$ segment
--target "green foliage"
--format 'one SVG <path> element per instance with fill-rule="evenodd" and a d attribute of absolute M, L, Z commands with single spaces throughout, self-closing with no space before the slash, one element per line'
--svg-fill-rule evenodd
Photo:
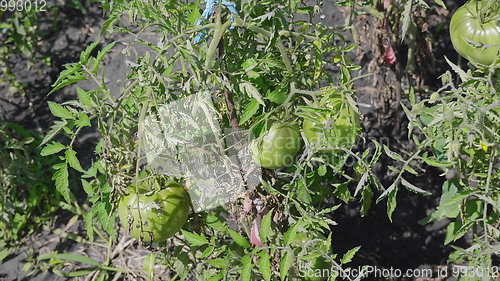
<path fill-rule="evenodd" d="M 320 280 L 315 271 L 331 268 L 340 271 L 352 261 L 360 248 L 356 246 L 338 259 L 331 246 L 336 227 L 330 215 L 343 205 L 359 199 L 362 216 L 366 215 L 374 202 L 386 200 L 388 217 L 392 220 L 397 204 L 400 186 L 421 195 L 429 195 L 430 191 L 417 186 L 408 180 L 425 169 L 424 163 L 447 169 L 460 167 L 460 175 L 471 175 L 467 169 L 474 170 L 475 180 L 483 189 L 467 190 L 471 182 L 446 183 L 441 204 L 433 218 L 450 217 L 457 220 L 450 226 L 446 243 L 459 239 L 472 225 L 471 220 L 480 220 L 477 210 L 491 203 L 462 205 L 470 195 L 495 202 L 493 183 L 490 158 L 498 132 L 493 133 L 487 128 L 496 128 L 490 107 L 493 99 L 481 98 L 492 89 L 483 79 L 465 83 L 453 95 L 417 103 L 413 97 L 412 109 L 404 108 L 411 120 L 410 132 L 418 128 L 427 138 L 421 141 L 416 137 L 417 151 L 399 153 L 373 140 L 373 151 L 351 151 L 359 133 L 359 113 L 354 99 L 353 72 L 361 67 L 352 64 L 348 56 L 355 46 L 346 40 L 344 31 L 316 23 L 311 19 L 318 15 L 320 6 L 299 1 L 244 1 L 237 3 L 239 17 L 229 12 L 225 5 L 217 5 L 210 21 L 197 23 L 204 3 L 188 1 L 101 1 L 109 16 L 103 26 L 102 35 L 127 33 L 138 39 L 147 30 L 156 34 L 159 42 L 134 41 L 150 50 L 132 62 L 119 95 L 111 95 L 103 62 L 115 48 L 115 43 L 96 42 L 87 47 L 77 62 L 67 64 L 49 94 L 84 80 L 92 81 L 95 87 L 89 90 L 75 88 L 77 99 L 60 104 L 49 102 L 49 109 L 57 119 L 44 139 L 41 155 L 57 155 L 61 161 L 53 166 L 55 187 L 68 203 L 75 204 L 69 186 L 81 184 L 86 195 L 88 208 L 81 214 L 90 242 L 97 235 L 112 242 L 118 236 L 115 209 L 120 197 L 143 176 L 156 176 L 149 168 L 144 169 L 141 157 L 143 125 L 147 114 L 157 114 L 162 105 L 202 92 L 209 92 L 216 109 L 216 121 L 224 127 L 242 128 L 250 131 L 253 138 L 265 137 L 274 122 L 286 120 L 300 125 L 308 117 L 325 127 L 321 129 L 330 140 L 317 146 L 302 138 L 304 146 L 289 166 L 267 171 L 255 191 L 258 197 L 267 199 L 265 208 L 239 214 L 241 202 L 231 202 L 228 207 L 192 214 L 183 230 L 164 243 L 144 264 L 144 271 L 150 280 L 155 262 L 169 267 L 173 279 L 185 280 L 192 274 L 199 280 L 301 280 L 304 269 L 309 275 L 306 280 Z M 90 167 L 83 167 L 73 146 L 83 128 L 96 127 L 101 137 Z M 383 154 L 394 161 L 388 168 L 394 180 L 387 188 L 382 185 L 372 169 Z M 461 94 L 476 89 L 477 104 L 468 104 Z M 473 149 L 477 144 L 465 146 L 471 135 L 487 148 Z M 292 14 L 306 14 L 311 20 L 293 19 Z M 81 176 L 81 182 L 71 182 L 69 172 Z M 342 128 L 340 133 L 330 132 L 329 123 Z M 344 133 L 350 135 L 344 143 L 335 138 Z M 332 75 L 325 66 L 333 61 L 335 69 Z M 406 1 L 406 10 L 411 11 L 413 3 L 422 1 Z M 192 42 L 202 31 L 206 40 Z M 475 161 L 459 160 L 462 152 Z M 54 256 L 78 262 L 74 256 Z M 343 1 L 342 5 L 354 5 L 354 1 Z M 376 5 L 371 0 L 362 6 Z M 93 271 L 102 268 L 93 263 Z M 128 26 L 120 20 L 127 17 Z M 427 103 L 438 104 L 429 108 Z"/>
<path fill-rule="evenodd" d="M 489 269 L 493 263 L 491 258 L 500 235 L 498 228 L 500 174 L 498 168 L 498 143 L 500 131 L 499 95 L 493 83 L 497 66 L 486 69 L 464 71 L 449 61 L 450 67 L 459 75 L 460 83 L 454 84 L 451 73 L 447 72 L 441 76 L 443 87 L 428 98 L 412 104 L 412 110 L 405 109 L 410 120 L 409 128 L 411 132 L 421 132 L 425 140 L 417 143 L 422 151 L 421 160 L 428 165 L 440 168 L 448 179 L 442 186 L 441 198 L 436 211 L 423 221 L 423 223 L 448 217 L 451 221 L 447 228 L 444 244 L 453 243 L 472 230 L 474 243 L 467 249 L 459 249 L 450 256 L 450 262 L 466 262 L 471 266 L 478 266 Z"/>
<path fill-rule="evenodd" d="M 57 208 L 60 197 L 54 194 L 54 189 L 50 177 L 51 172 L 50 167 L 55 161 L 54 157 L 43 157 L 39 156 L 41 139 L 39 135 L 18 125 L 0 121 L 0 221 L 0 248 L 19 245 L 22 238 L 31 233 L 38 230 L 41 225 L 50 223 L 52 214 Z"/>

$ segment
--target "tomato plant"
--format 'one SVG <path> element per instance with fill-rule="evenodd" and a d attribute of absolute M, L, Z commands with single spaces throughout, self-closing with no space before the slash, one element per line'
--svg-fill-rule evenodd
<path fill-rule="evenodd" d="M 148 193 L 132 193 L 120 199 L 118 207 L 118 212 L 121 223 L 130 233 L 132 237 L 147 243 L 154 242 L 161 242 L 174 235 L 186 222 L 188 217 L 190 205 L 189 195 L 180 184 L 173 182 L 158 191 L 152 191 Z M 130 187 L 129 190 L 133 190 L 137 187 Z M 149 189 L 146 187 L 141 190 Z"/>
<path fill-rule="evenodd" d="M 500 15 L 500 4 L 489 1 L 481 1 L 473 0 L 468 2 L 459 8 L 457 10 L 452 17 L 450 24 L 450 31 L 452 43 L 456 51 L 462 56 L 472 62 L 486 65 L 490 65 L 498 61 L 500 48 L 500 25 L 498 19 Z"/>
<path fill-rule="evenodd" d="M 252 149 L 253 149 L 254 157 L 257 163 L 262 167 L 272 169 L 280 168 L 291 164 L 294 160 L 301 147 L 301 139 L 298 126 L 278 122 L 273 124 L 267 133 L 254 141 Z"/>

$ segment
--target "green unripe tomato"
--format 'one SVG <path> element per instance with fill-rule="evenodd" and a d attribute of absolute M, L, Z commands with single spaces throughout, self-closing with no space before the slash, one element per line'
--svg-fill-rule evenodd
<path fill-rule="evenodd" d="M 178 232 L 188 219 L 190 204 L 190 199 L 188 193 L 184 190 L 183 186 L 177 183 L 168 183 L 167 188 L 151 193 L 153 194 L 145 193 L 133 193 L 121 198 L 118 207 L 118 212 L 121 224 L 124 228 L 128 230 L 131 236 L 146 243 L 156 242 L 156 243 L 164 241 Z"/>
<path fill-rule="evenodd" d="M 349 149 L 354 145 L 357 136 L 360 129 L 359 115 L 355 112 L 346 110 L 341 112 L 335 117 L 333 112 L 330 114 L 322 114 L 319 118 L 319 120 L 304 119 L 302 127 L 306 138 L 311 144 L 320 145 L 326 145 L 332 147 L 339 147 Z"/>
<path fill-rule="evenodd" d="M 298 127 L 294 125 L 277 122 L 273 124 L 267 133 L 253 142 L 252 147 L 254 159 L 259 166 L 270 169 L 276 169 L 290 165 L 294 160 L 302 145 L 300 133 Z"/>
<path fill-rule="evenodd" d="M 484 11 L 487 7 L 488 1 L 483 0 L 481 1 L 473 0 L 468 2 L 456 10 L 452 17 L 450 24 L 450 32 L 452 44 L 457 52 L 462 56 L 472 62 L 486 65 L 490 65 L 499 60 L 498 56 L 500 49 L 500 22 L 498 19 L 500 16 L 500 5 L 492 1 L 488 17 L 486 19 Z"/>

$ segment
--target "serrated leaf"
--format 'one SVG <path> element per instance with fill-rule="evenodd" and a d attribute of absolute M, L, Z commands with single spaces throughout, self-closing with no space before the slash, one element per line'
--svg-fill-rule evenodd
<path fill-rule="evenodd" d="M 209 244 L 209 242 L 205 236 L 187 231 L 185 230 L 181 230 L 184 237 L 190 245 L 190 246 L 195 247 L 202 246 L 208 244 Z"/>
<path fill-rule="evenodd" d="M 94 190 L 93 185 L 84 179 L 81 179 L 82 186 L 84 190 L 89 197 L 92 197 L 94 194 Z"/>
<path fill-rule="evenodd" d="M 265 106 L 265 103 L 262 97 L 257 88 L 254 87 L 251 83 L 247 82 L 244 82 L 240 84 L 240 91 L 247 94 L 250 97 L 254 99 L 259 103 L 264 106 Z"/>
<path fill-rule="evenodd" d="M 362 199 L 361 197 L 362 202 L 361 211 L 361 215 L 362 217 L 366 216 L 367 213 L 371 206 L 373 199 L 373 193 L 370 187 L 371 186 L 366 186 L 363 190 L 362 195 Z"/>
<path fill-rule="evenodd" d="M 300 226 L 301 226 L 301 222 L 299 221 L 289 228 L 285 233 L 283 237 L 284 242 L 285 246 L 288 246 L 291 245 L 289 244 L 294 242 L 297 235 L 297 232 Z"/>
<path fill-rule="evenodd" d="M 87 235 L 89 241 L 94 241 L 94 225 L 93 221 L 94 215 L 94 209 L 91 209 L 87 212 L 85 212 L 83 220 L 84 221 L 84 225 Z"/>
<path fill-rule="evenodd" d="M 65 158 L 69 165 L 74 169 L 80 172 L 84 173 L 85 171 L 81 166 L 80 162 L 77 157 L 76 154 L 76 150 L 75 152 L 72 148 L 68 148 L 65 153 Z"/>
<path fill-rule="evenodd" d="M 87 79 L 87 77 L 81 74 L 76 74 L 76 75 L 68 77 L 64 80 L 63 80 L 58 83 L 54 84 L 53 88 L 52 89 L 47 95 L 49 95 L 65 87 L 76 83 Z"/>
<path fill-rule="evenodd" d="M 291 267 L 294 263 L 295 257 L 292 249 L 291 248 L 287 248 L 284 255 L 281 258 L 279 268 L 280 276 L 280 280 L 283 281 L 285 280 L 288 274 Z"/>
<path fill-rule="evenodd" d="M 353 198 L 349 190 L 348 185 L 347 183 L 340 183 L 342 184 L 338 184 L 334 185 L 336 186 L 335 190 L 332 194 L 336 197 L 341 200 L 347 204 Z"/>
<path fill-rule="evenodd" d="M 55 253 L 50 253 L 52 254 L 45 254 L 38 257 L 38 260 L 54 259 L 58 259 L 68 261 L 77 262 L 88 265 L 96 267 L 100 267 L 100 263 L 97 261 L 93 259 L 86 256 L 81 255 L 72 253 L 63 253 L 59 254 Z"/>
<path fill-rule="evenodd" d="M 474 222 L 469 222 L 465 224 L 463 224 L 459 222 L 451 222 L 447 227 L 446 235 L 445 238 L 444 245 L 446 245 L 459 239 L 465 235 L 470 229 L 474 224 Z"/>
<path fill-rule="evenodd" d="M 403 158 L 398 154 L 392 151 L 385 145 L 383 145 L 383 148 L 387 156 L 388 156 L 392 159 L 397 161 L 404 162 Z"/>
<path fill-rule="evenodd" d="M 383 199 L 391 192 L 392 192 L 394 188 L 395 189 L 398 183 L 398 181 L 394 182 L 376 199 L 376 202 L 377 204 Z"/>
<path fill-rule="evenodd" d="M 69 177 L 68 169 L 66 163 L 55 164 L 54 167 L 56 170 L 53 175 L 52 178 L 55 182 L 55 186 L 57 191 L 62 195 L 66 202 L 71 203 L 71 192 L 69 188 L 69 181 L 68 177 Z"/>
<path fill-rule="evenodd" d="M 50 110 L 53 115 L 60 118 L 65 119 L 75 119 L 75 118 L 71 112 L 67 109 L 61 105 L 53 102 L 51 102 L 49 100 L 48 105 Z"/>
<path fill-rule="evenodd" d="M 241 281 L 248 281 L 252 280 L 252 269 L 253 265 L 252 260 L 250 255 L 245 255 L 242 259 L 242 265 L 240 273 Z"/>
<path fill-rule="evenodd" d="M 62 144 L 58 142 L 52 142 L 51 144 L 47 144 L 42 150 L 40 154 L 42 156 L 46 156 L 50 155 L 55 154 L 65 149 L 67 147 Z"/>
<path fill-rule="evenodd" d="M 355 255 L 361 247 L 361 245 L 350 250 L 342 256 L 341 263 L 344 264 L 350 263 Z"/>
<path fill-rule="evenodd" d="M 217 268 L 225 269 L 226 268 L 229 266 L 229 261 L 227 259 L 223 258 L 214 258 L 216 259 L 212 259 L 205 261 L 209 264 Z"/>
<path fill-rule="evenodd" d="M 462 82 L 464 82 L 468 81 L 471 77 L 469 77 L 469 75 L 459 67 L 453 63 L 445 56 L 445 59 L 452 69 L 454 71 L 458 74 Z"/>
<path fill-rule="evenodd" d="M 104 47 L 103 49 L 99 51 L 96 57 L 98 63 L 102 62 L 103 59 L 106 54 L 114 47 L 115 43 L 116 42 L 112 42 Z"/>
<path fill-rule="evenodd" d="M 65 120 L 61 120 L 63 121 L 56 121 L 55 120 L 54 125 L 52 125 L 49 131 L 42 141 L 43 142 L 39 145 L 41 146 L 45 145 L 48 142 L 53 138 L 67 125 L 67 121 Z"/>
<path fill-rule="evenodd" d="M 80 128 L 82 127 L 86 127 L 91 126 L 91 124 L 90 119 L 86 113 L 80 111 L 78 119 L 75 123 L 76 126 Z"/>
<path fill-rule="evenodd" d="M 389 192 L 387 200 L 387 214 L 390 221 L 392 222 L 392 215 L 396 208 L 397 204 L 396 198 L 398 189 L 396 188 L 395 188 L 390 192 Z"/>
<path fill-rule="evenodd" d="M 215 246 L 211 245 L 208 246 L 204 249 L 202 253 L 201 258 L 204 259 L 210 256 L 214 252 L 215 248 Z"/>
<path fill-rule="evenodd" d="M 419 194 L 426 195 L 430 195 L 433 193 L 424 190 L 414 185 L 407 181 L 403 178 L 401 178 L 401 184 L 411 191 Z"/>
<path fill-rule="evenodd" d="M 357 185 L 355 190 L 354 197 L 356 197 L 358 193 L 365 185 L 368 179 L 369 173 L 364 173 L 361 178 Z"/>
<path fill-rule="evenodd" d="M 427 164 L 434 167 L 444 168 L 453 166 L 455 164 L 452 162 L 444 162 L 438 161 L 428 158 L 423 158 L 423 161 Z"/>
<path fill-rule="evenodd" d="M 88 46 L 87 47 L 80 55 L 80 62 L 83 66 L 84 65 L 87 63 L 88 58 L 89 58 L 91 53 L 95 48 L 98 44 L 98 42 L 94 42 Z"/>
<path fill-rule="evenodd" d="M 76 90 L 79 101 L 83 106 L 90 109 L 95 107 L 95 103 L 92 101 L 92 97 L 91 96 L 88 92 L 84 90 L 79 87 L 76 87 Z"/>
<path fill-rule="evenodd" d="M 260 104 L 255 99 L 251 99 L 249 103 L 246 106 L 240 119 L 239 124 L 241 125 L 243 124 L 255 115 L 258 111 L 260 107 Z"/>
<path fill-rule="evenodd" d="M 288 96 L 288 93 L 283 89 L 277 89 L 275 90 L 270 92 L 266 95 L 266 99 L 274 103 L 279 105 L 284 103 Z"/>
<path fill-rule="evenodd" d="M 236 243 L 237 244 L 243 248 L 248 248 L 251 246 L 248 240 L 244 237 L 235 231 L 231 229 L 228 229 L 228 232 L 231 237 Z"/>
<path fill-rule="evenodd" d="M 0 263 L 14 251 L 14 249 L 11 249 L 8 248 L 0 250 Z"/>
<path fill-rule="evenodd" d="M 206 223 L 207 225 L 215 230 L 220 231 L 222 232 L 227 230 L 228 229 L 226 225 L 224 223 L 222 219 L 215 215 L 211 213 L 207 215 L 206 219 Z"/>
<path fill-rule="evenodd" d="M 263 250 L 259 255 L 260 257 L 258 262 L 259 266 L 259 270 L 262 275 L 263 279 L 267 281 L 270 281 L 272 276 L 271 268 L 270 257 L 267 251 Z"/>
<path fill-rule="evenodd" d="M 459 184 L 455 180 L 451 181 L 445 181 L 442 186 L 442 194 L 440 200 L 439 205 L 436 212 L 432 214 L 433 218 L 438 219 L 445 217 L 450 218 L 456 218 L 460 212 L 460 208 L 462 200 L 466 198 L 470 194 L 467 192 L 459 192 L 458 188 Z"/>
<path fill-rule="evenodd" d="M 419 174 L 412 168 L 412 167 L 408 165 L 404 165 L 403 168 L 406 171 L 416 176 Z"/>
<path fill-rule="evenodd" d="M 82 69 L 80 64 L 78 63 L 70 63 L 64 65 L 65 69 L 59 73 L 59 75 L 58 79 L 54 82 L 52 86 L 55 86 L 59 84 L 63 81 L 67 79 L 69 77 L 80 71 Z"/>
<path fill-rule="evenodd" d="M 260 229 L 259 232 L 262 243 L 266 243 L 268 237 L 272 231 L 271 226 L 272 216 L 273 210 L 270 210 L 263 218 L 260 225 Z"/>

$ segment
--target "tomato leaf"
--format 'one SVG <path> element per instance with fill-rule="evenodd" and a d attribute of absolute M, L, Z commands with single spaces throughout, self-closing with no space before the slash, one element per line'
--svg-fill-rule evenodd
<path fill-rule="evenodd" d="M 241 118 L 239 122 L 240 125 L 244 124 L 247 121 L 255 115 L 258 111 L 260 107 L 260 105 L 257 101 L 256 99 L 251 99 L 249 103 L 246 106 L 244 110 Z"/>
<path fill-rule="evenodd" d="M 76 90 L 78 98 L 81 104 L 85 107 L 90 109 L 95 107 L 95 103 L 93 102 L 91 97 L 89 93 L 79 87 L 76 87 Z"/>
<path fill-rule="evenodd" d="M 404 186 L 409 190 L 418 194 L 426 195 L 430 195 L 433 193 L 424 190 L 414 185 L 407 181 L 403 178 L 401 178 L 401 184 Z"/>
<path fill-rule="evenodd" d="M 91 124 L 90 119 L 86 113 L 82 112 L 80 112 L 78 118 L 78 119 L 75 123 L 76 126 L 81 128 L 82 127 L 86 127 L 91 126 Z"/>
<path fill-rule="evenodd" d="M 475 222 L 472 221 L 462 225 L 462 223 L 458 222 L 451 222 L 447 227 L 444 245 L 446 245 L 459 239 L 465 235 L 470 229 L 474 224 Z"/>
<path fill-rule="evenodd" d="M 471 77 L 469 77 L 469 75 L 459 67 L 453 63 L 445 56 L 445 59 L 452 69 L 454 71 L 458 74 L 462 82 L 464 82 L 468 81 Z"/>
<path fill-rule="evenodd" d="M 62 163 L 54 165 L 54 169 L 56 169 L 56 170 L 53 175 L 52 178 L 55 182 L 55 186 L 57 191 L 62 195 L 66 202 L 71 203 L 71 192 L 69 188 L 69 181 L 68 176 L 69 178 L 68 168 L 66 164 L 67 163 Z"/>
<path fill-rule="evenodd" d="M 260 257 L 258 262 L 259 264 L 259 269 L 261 273 L 264 280 L 269 281 L 270 281 L 272 276 L 271 269 L 270 257 L 267 251 L 264 251 L 259 254 Z"/>
<path fill-rule="evenodd" d="M 282 89 L 277 89 L 268 93 L 265 98 L 270 101 L 277 104 L 283 104 L 287 98 L 288 96 L 287 92 Z"/>
<path fill-rule="evenodd" d="M 350 263 L 355 255 L 361 247 L 361 245 L 350 250 L 342 256 L 341 263 L 344 264 Z"/>
<path fill-rule="evenodd" d="M 67 125 L 67 121 L 65 120 L 61 120 L 63 121 L 56 121 L 55 120 L 54 125 L 52 125 L 49 131 L 42 141 L 40 145 L 41 147 L 52 139 Z"/>
<path fill-rule="evenodd" d="M 184 237 L 190 245 L 190 246 L 194 247 L 201 246 L 208 244 L 209 242 L 205 236 L 187 231 L 185 230 L 181 230 Z"/>
<path fill-rule="evenodd" d="M 68 148 L 65 153 L 65 156 L 66 160 L 71 167 L 80 172 L 84 173 L 85 171 L 81 166 L 80 162 L 76 156 L 76 150 L 75 152 L 72 148 Z"/>
<path fill-rule="evenodd" d="M 265 103 L 261 95 L 257 89 L 251 83 L 247 82 L 244 82 L 240 84 L 240 91 L 247 94 L 249 97 L 254 99 L 260 104 L 264 106 L 265 106 Z"/>
<path fill-rule="evenodd" d="M 273 210 L 270 210 L 263 218 L 260 225 L 260 236 L 262 243 L 266 243 L 266 241 L 268 237 L 271 233 L 272 232 L 271 225 L 272 216 Z"/>
<path fill-rule="evenodd" d="M 373 193 L 369 185 L 363 189 L 362 196 L 361 217 L 362 216 L 363 218 L 367 214 L 369 209 L 370 209 L 373 199 Z"/>
<path fill-rule="evenodd" d="M 58 259 L 68 261 L 78 262 L 84 264 L 96 267 L 100 267 L 100 263 L 97 261 L 93 259 L 86 256 L 81 255 L 72 253 L 63 253 L 59 254 L 55 253 L 50 253 L 52 254 L 45 254 L 38 257 L 38 260 L 54 259 Z"/>
<path fill-rule="evenodd" d="M 253 264 L 250 255 L 245 255 L 242 259 L 242 265 L 240 273 L 241 280 L 244 281 L 249 281 L 253 279 L 251 279 Z"/>
<path fill-rule="evenodd" d="M 389 191 L 387 202 L 387 214 L 390 221 L 392 222 L 392 215 L 396 208 L 397 204 L 396 197 L 398 189 L 399 188 L 394 187 L 390 193 Z"/>
<path fill-rule="evenodd" d="M 75 118 L 71 112 L 68 109 L 61 105 L 53 102 L 48 102 L 48 105 L 51 112 L 54 116 L 64 119 L 75 119 Z"/>
<path fill-rule="evenodd" d="M 291 267 L 294 263 L 295 257 L 292 249 L 291 248 L 287 248 L 284 254 L 281 258 L 279 268 L 280 276 L 280 280 L 284 281 L 286 278 Z"/>
<path fill-rule="evenodd" d="M 58 153 L 66 148 L 67 147 L 58 142 L 52 142 L 52 143 L 45 146 L 42 150 L 40 154 L 42 156 L 46 156 Z"/>
<path fill-rule="evenodd" d="M 231 229 L 228 229 L 228 232 L 231 237 L 236 243 L 237 244 L 243 248 L 248 248 L 251 246 L 248 240 L 244 237 L 235 231 Z"/>

